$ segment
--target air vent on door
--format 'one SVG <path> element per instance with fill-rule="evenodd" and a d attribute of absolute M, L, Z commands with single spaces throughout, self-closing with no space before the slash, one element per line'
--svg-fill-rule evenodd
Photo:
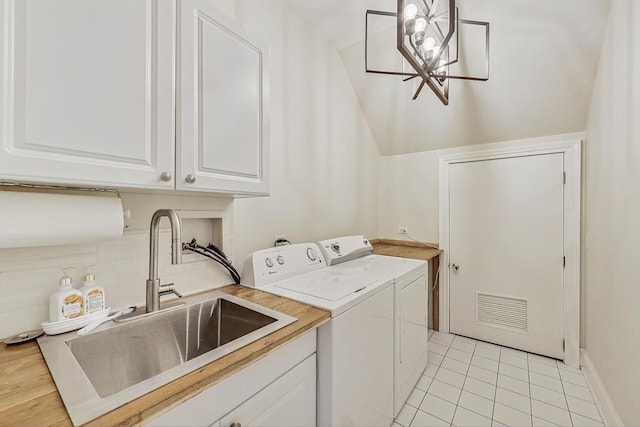
<path fill-rule="evenodd" d="M 526 299 L 476 292 L 476 322 L 481 325 L 490 326 L 526 333 L 528 332 L 528 300 Z"/>

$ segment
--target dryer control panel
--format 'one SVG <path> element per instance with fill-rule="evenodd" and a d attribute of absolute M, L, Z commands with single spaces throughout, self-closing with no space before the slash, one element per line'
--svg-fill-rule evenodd
<path fill-rule="evenodd" d="M 317 244 L 313 243 L 301 243 L 274 247 L 257 251 L 248 256 L 245 262 L 242 274 L 241 281 L 243 285 L 258 287 L 290 277 L 326 267 L 326 263 L 323 254 Z"/>
<path fill-rule="evenodd" d="M 355 236 L 346 236 L 320 241 L 318 243 L 321 248 L 327 262 L 329 266 L 334 265 L 371 254 L 373 251 L 373 247 L 366 237 L 362 235 L 357 235 Z"/>

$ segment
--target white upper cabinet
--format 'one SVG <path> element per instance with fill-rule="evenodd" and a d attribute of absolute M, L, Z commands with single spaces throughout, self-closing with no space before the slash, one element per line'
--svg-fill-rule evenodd
<path fill-rule="evenodd" d="M 174 70 L 175 11 L 169 2 L 134 0 L 85 1 L 77 0 L 6 0 L 0 3 L 1 40 L 2 52 L 0 56 L 0 126 L 1 132 L 0 177 L 4 179 L 86 185 L 102 185 L 153 188 L 173 188 L 173 182 L 160 180 L 162 172 L 173 173 L 175 139 L 173 87 Z"/>
<path fill-rule="evenodd" d="M 20 181 L 137 188 L 191 190 L 233 194 L 269 194 L 269 155 L 267 49 L 257 44 L 234 21 L 214 8 L 214 1 L 120 0 L 0 0 L 0 179 Z"/>
<path fill-rule="evenodd" d="M 268 94 L 268 49 L 247 34 L 244 29 L 213 6 L 213 2 L 206 0 L 182 0 L 180 4 L 180 53 L 178 87 L 178 153 L 176 187 L 181 189 L 200 190 L 215 188 L 224 192 L 239 192 L 249 194 L 267 194 L 269 189 L 269 161 Z"/>

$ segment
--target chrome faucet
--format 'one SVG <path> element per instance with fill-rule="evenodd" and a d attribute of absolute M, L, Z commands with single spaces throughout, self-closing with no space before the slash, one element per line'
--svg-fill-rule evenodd
<path fill-rule="evenodd" d="M 165 216 L 169 219 L 172 233 L 172 264 L 182 264 L 181 222 L 179 217 L 175 211 L 170 209 L 160 209 L 153 214 L 150 227 L 150 243 L 149 266 L 149 278 L 146 283 L 146 311 L 147 313 L 159 310 L 161 296 L 172 293 L 179 297 L 183 296 L 175 289 L 175 284 L 161 285 L 158 275 L 158 255 L 159 223 L 160 219 Z"/>

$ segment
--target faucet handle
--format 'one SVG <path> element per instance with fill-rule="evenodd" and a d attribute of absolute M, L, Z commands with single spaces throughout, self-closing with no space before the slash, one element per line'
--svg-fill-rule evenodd
<path fill-rule="evenodd" d="M 180 292 L 176 290 L 175 285 L 174 283 L 171 283 L 167 284 L 161 284 L 160 287 L 159 295 L 162 296 L 170 294 L 175 294 L 178 298 L 182 298 L 182 294 Z"/>

